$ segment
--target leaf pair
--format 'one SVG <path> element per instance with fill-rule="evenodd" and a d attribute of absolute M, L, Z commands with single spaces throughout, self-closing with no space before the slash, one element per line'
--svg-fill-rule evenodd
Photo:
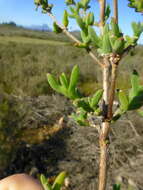
<path fill-rule="evenodd" d="M 52 88 L 59 93 L 63 94 L 64 95 L 69 98 L 74 99 L 79 98 L 80 96 L 79 92 L 78 91 L 76 85 L 77 87 L 77 84 L 79 76 L 79 68 L 76 64 L 76 66 L 74 66 L 71 73 L 70 80 L 68 80 L 65 74 L 66 73 L 62 73 L 60 77 L 60 83 L 57 81 L 53 75 L 48 73 L 47 76 L 48 81 L 51 87 Z"/>
<path fill-rule="evenodd" d="M 76 112 L 77 113 L 72 113 L 71 116 L 79 125 L 84 126 L 88 126 L 89 124 L 87 120 L 87 112 L 81 107 L 77 109 Z"/>
<path fill-rule="evenodd" d="M 88 97 L 77 99 L 74 101 L 73 102 L 74 106 L 78 107 L 76 108 L 81 108 L 85 111 L 88 112 L 92 112 L 96 111 L 99 107 L 99 105 L 98 105 L 100 100 L 101 100 L 103 94 L 103 90 L 101 89 L 99 89 L 99 91 L 98 89 L 92 97 L 90 97 L 86 98 Z"/>
<path fill-rule="evenodd" d="M 63 185 L 64 185 L 65 178 L 67 177 L 67 173 L 64 171 L 60 173 L 56 178 L 53 184 L 51 185 L 48 181 L 46 177 L 42 174 L 40 177 L 40 180 L 42 185 L 44 189 L 45 190 L 61 190 Z"/>
<path fill-rule="evenodd" d="M 85 126 L 89 125 L 88 120 L 87 122 L 87 117 L 88 113 L 92 112 L 96 115 L 100 115 L 101 113 L 101 111 L 98 104 L 101 99 L 103 94 L 103 90 L 99 89 L 101 90 L 96 91 L 96 93 L 91 97 L 85 98 L 81 98 L 74 101 L 73 102 L 74 106 L 77 108 L 76 113 L 72 114 L 72 118 L 79 124 Z"/>

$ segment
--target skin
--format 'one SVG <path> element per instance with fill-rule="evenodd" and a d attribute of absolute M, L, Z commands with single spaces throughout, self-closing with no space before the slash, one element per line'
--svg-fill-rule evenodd
<path fill-rule="evenodd" d="M 14 174 L 16 175 L 12 175 L 1 180 L 0 181 L 0 190 L 44 190 L 42 186 L 39 181 L 30 176 L 26 174 Z"/>

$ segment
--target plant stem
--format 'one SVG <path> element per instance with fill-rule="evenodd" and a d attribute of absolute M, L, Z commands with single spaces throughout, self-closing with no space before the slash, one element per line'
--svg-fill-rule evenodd
<path fill-rule="evenodd" d="M 110 63 L 107 57 L 106 56 L 103 60 L 104 64 L 103 73 L 103 91 L 104 89 L 103 96 L 103 106 L 102 104 L 103 114 L 104 120 L 108 119 L 107 118 L 108 110 L 108 106 L 109 100 L 108 102 L 109 96 L 110 80 Z"/>
<path fill-rule="evenodd" d="M 99 136 L 100 153 L 99 174 L 99 185 L 98 190 L 105 190 L 106 188 L 107 175 L 107 171 L 108 153 L 108 142 L 107 140 L 110 126 L 110 122 L 108 120 L 108 106 L 109 102 L 108 97 L 109 97 L 110 79 L 110 63 L 107 57 L 105 57 L 104 60 L 103 77 L 103 91 L 104 89 L 103 98 L 103 120 L 101 130 Z"/>
<path fill-rule="evenodd" d="M 51 20 L 55 21 L 58 26 L 62 29 L 63 33 L 65 33 L 70 39 L 76 43 L 80 44 L 82 42 L 80 41 L 73 35 L 67 30 L 67 28 L 58 23 L 57 19 L 56 18 L 52 13 L 48 12 L 48 15 L 53 19 Z M 101 62 L 94 54 L 91 50 L 90 47 L 87 52 L 88 52 L 88 53 L 92 58 L 95 62 L 96 63 L 100 66 L 103 67 L 103 64 Z"/>
<path fill-rule="evenodd" d="M 100 8 L 100 25 L 101 33 L 103 33 L 103 29 L 105 22 L 104 24 L 105 18 L 105 12 L 106 4 L 106 0 L 99 0 Z"/>
<path fill-rule="evenodd" d="M 113 0 L 114 14 L 114 18 L 116 23 L 118 24 L 118 0 Z"/>
<path fill-rule="evenodd" d="M 104 190 L 106 189 L 107 175 L 107 171 L 108 155 L 108 143 L 107 138 L 110 126 L 110 123 L 108 122 L 103 122 L 102 124 L 102 128 L 99 139 L 100 151 L 100 155 L 99 170 L 99 185 L 98 190 Z"/>
<path fill-rule="evenodd" d="M 118 64 L 112 63 L 112 68 L 111 79 L 111 83 L 109 95 L 109 99 L 108 112 L 108 119 L 111 120 L 113 115 L 112 110 L 114 100 L 115 94 L 116 79 L 117 77 L 117 68 Z"/>

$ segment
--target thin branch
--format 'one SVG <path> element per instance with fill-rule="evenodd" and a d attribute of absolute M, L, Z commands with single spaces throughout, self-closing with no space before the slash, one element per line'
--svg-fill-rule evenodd
<path fill-rule="evenodd" d="M 100 152 L 99 167 L 99 183 L 98 190 L 105 190 L 106 186 L 107 176 L 107 170 L 108 156 L 108 148 L 109 148 L 108 144 L 108 140 L 107 140 L 110 127 L 110 125 L 109 121 L 107 121 L 108 108 L 108 104 L 109 88 L 109 83 L 110 63 L 108 57 L 104 57 L 104 65 L 105 63 L 103 70 L 103 91 L 104 89 L 103 96 L 103 103 L 102 107 L 103 111 L 103 120 L 99 137 Z"/>
<path fill-rule="evenodd" d="M 105 22 L 104 24 L 105 20 L 105 12 L 106 4 L 106 0 L 99 0 L 100 8 L 100 25 L 101 33 L 103 33 L 103 29 Z"/>
<path fill-rule="evenodd" d="M 115 89 L 117 74 L 117 64 L 112 63 L 112 69 L 111 78 L 111 82 L 109 96 L 108 112 L 108 118 L 111 119 L 112 119 L 112 115 L 113 115 L 112 111 L 113 105 L 115 94 Z"/>
<path fill-rule="evenodd" d="M 100 65 L 103 69 L 104 65 L 103 62 L 102 64 L 100 60 L 99 62 L 99 60 L 91 51 L 91 49 L 88 53 L 98 65 Z"/>
<path fill-rule="evenodd" d="M 114 19 L 117 24 L 118 24 L 118 0 L 113 0 L 114 14 Z"/>
<path fill-rule="evenodd" d="M 110 63 L 108 59 L 108 57 L 104 57 L 104 63 L 105 65 L 103 69 L 103 91 L 104 89 L 103 96 L 103 105 L 102 103 L 103 115 L 105 121 L 107 118 L 108 110 L 109 100 L 108 102 L 109 98 L 109 91 L 110 85 L 108 84 L 110 84 L 109 80 L 110 76 Z"/>
<path fill-rule="evenodd" d="M 108 122 L 103 122 L 102 124 L 102 128 L 99 139 L 100 149 L 99 170 L 99 179 L 98 190 L 105 190 L 106 188 L 107 176 L 107 172 L 108 168 L 107 167 L 109 156 L 109 146 L 108 142 L 109 143 L 107 139 L 110 127 L 110 123 Z"/>
<path fill-rule="evenodd" d="M 76 43 L 80 44 L 82 42 L 80 41 L 67 30 L 67 28 L 58 23 L 58 22 L 55 17 L 52 13 L 48 13 L 48 15 L 53 19 L 51 20 L 55 21 L 58 26 L 62 29 L 63 33 L 64 33 L 71 39 Z M 88 53 L 96 63 L 102 67 L 104 66 L 101 62 L 93 53 L 90 48 L 89 48 L 87 52 L 88 52 Z"/>

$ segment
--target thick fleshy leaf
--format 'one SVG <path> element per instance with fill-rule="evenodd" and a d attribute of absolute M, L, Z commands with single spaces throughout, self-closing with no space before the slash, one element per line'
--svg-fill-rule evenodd
<path fill-rule="evenodd" d="M 56 91 L 60 93 L 61 93 L 61 86 L 56 79 L 52 74 L 48 73 L 47 75 L 48 83 L 50 84 L 51 88 L 52 88 Z"/>
<path fill-rule="evenodd" d="M 64 22 L 62 22 L 65 27 L 67 27 L 69 23 L 68 16 L 68 14 L 66 10 L 64 10 L 63 21 Z"/>
<path fill-rule="evenodd" d="M 139 91 L 137 95 L 133 97 L 131 101 L 130 100 L 128 110 L 133 110 L 141 108 L 143 105 L 143 91 Z"/>
<path fill-rule="evenodd" d="M 97 90 L 95 94 L 94 94 L 92 98 L 91 97 L 89 103 L 92 108 L 96 108 L 97 107 L 99 102 L 101 99 L 103 94 L 103 90 L 102 89 L 98 89 L 100 90 Z"/>
<path fill-rule="evenodd" d="M 69 87 L 69 91 L 71 91 L 72 92 L 76 87 L 78 81 L 79 75 L 79 69 L 78 65 L 75 65 L 72 70 L 70 78 Z"/>
<path fill-rule="evenodd" d="M 140 84 L 139 83 L 139 76 L 137 71 L 135 70 L 134 70 L 131 76 L 131 85 L 132 87 L 129 93 L 129 100 L 131 101 L 138 93 L 140 89 L 139 88 Z"/>
<path fill-rule="evenodd" d="M 111 30 L 113 35 L 117 37 L 121 37 L 122 35 L 119 28 L 118 24 L 116 23 L 114 19 L 111 19 Z"/>
<path fill-rule="evenodd" d="M 73 103 L 76 107 L 81 108 L 86 111 L 89 112 L 93 111 L 93 110 L 90 106 L 88 100 L 85 98 L 81 98 L 83 99 L 78 99 L 73 102 Z"/>
<path fill-rule="evenodd" d="M 112 48 L 111 43 L 109 38 L 109 34 L 107 32 L 104 36 L 103 34 L 103 39 L 102 50 L 104 54 L 108 54 L 112 52 Z"/>
<path fill-rule="evenodd" d="M 113 190 L 120 190 L 121 189 L 121 185 L 119 184 L 114 184 L 113 186 Z"/>
<path fill-rule="evenodd" d="M 88 26 L 88 33 L 94 46 L 98 48 L 100 47 L 101 49 L 102 45 L 102 41 L 98 36 L 95 31 L 94 28 L 93 28 L 90 26 Z"/>
<path fill-rule="evenodd" d="M 56 178 L 52 186 L 52 190 L 61 190 L 61 188 L 64 184 L 65 178 L 67 177 L 67 173 L 64 171 L 60 173 Z"/>
<path fill-rule="evenodd" d="M 48 182 L 47 178 L 42 174 L 40 176 L 40 180 L 42 185 L 44 189 L 45 190 L 52 190 L 52 187 Z"/>
<path fill-rule="evenodd" d="M 62 73 L 60 77 L 60 81 L 63 87 L 64 86 L 67 90 L 69 86 L 68 81 L 68 80 L 65 73 Z"/>
<path fill-rule="evenodd" d="M 105 19 L 107 20 L 109 18 L 111 11 L 109 3 L 106 7 L 105 14 Z"/>
<path fill-rule="evenodd" d="M 118 95 L 118 96 L 120 103 L 120 109 L 123 111 L 127 111 L 128 110 L 129 102 L 128 98 L 124 91 L 123 90 L 119 90 Z"/>

